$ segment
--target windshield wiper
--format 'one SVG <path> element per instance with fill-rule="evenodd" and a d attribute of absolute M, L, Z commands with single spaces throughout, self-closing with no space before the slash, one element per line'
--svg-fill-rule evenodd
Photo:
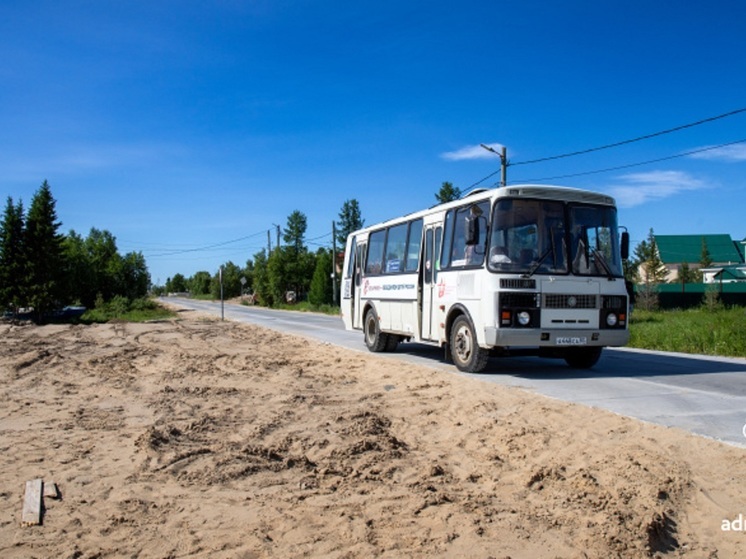
<path fill-rule="evenodd" d="M 591 249 L 591 253 L 594 257 L 597 263 L 599 263 L 606 273 L 609 279 L 613 279 L 614 275 L 610 267 L 602 253 L 596 248 Z"/>
<path fill-rule="evenodd" d="M 520 277 L 525 278 L 530 278 L 537 271 L 544 261 L 550 254 L 554 254 L 554 248 L 553 244 L 550 248 L 545 251 L 529 271 L 528 273 L 525 273 Z"/>
<path fill-rule="evenodd" d="M 534 265 L 527 274 L 523 274 L 522 278 L 530 278 L 536 272 L 547 257 L 552 253 L 554 268 L 558 267 L 557 266 L 557 255 L 555 243 L 554 227 L 550 227 L 550 247 L 545 251 Z"/>

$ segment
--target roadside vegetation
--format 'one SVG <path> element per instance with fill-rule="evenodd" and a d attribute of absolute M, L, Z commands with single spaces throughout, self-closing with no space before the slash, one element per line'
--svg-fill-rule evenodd
<path fill-rule="evenodd" d="M 746 357 L 746 308 L 741 306 L 725 306 L 713 285 L 706 286 L 700 305 L 695 307 L 666 310 L 661 309 L 659 286 L 666 284 L 667 271 L 659 255 L 652 227 L 647 239 L 637 246 L 634 257 L 625 264 L 625 276 L 629 283 L 636 286 L 634 311 L 631 315 L 629 347 L 662 351 L 733 357 Z M 712 259 L 705 239 L 703 237 L 699 262 L 697 268 L 691 268 L 685 261 L 678 269 L 678 282 L 683 284 L 696 283 L 702 284 L 704 279 L 700 270 L 709 268 L 712 264 Z"/>
<path fill-rule="evenodd" d="M 709 355 L 736 357 L 746 357 L 746 307 L 712 308 L 703 307 L 683 310 L 653 311 L 635 309 L 630 322 L 630 340 L 629 347 L 654 350 Z"/>
<path fill-rule="evenodd" d="M 114 320 L 129 322 L 143 322 L 168 319 L 175 317 L 176 313 L 164 307 L 154 300 L 147 298 L 141 298 L 130 300 L 122 296 L 116 296 L 108 301 L 98 300 L 95 307 L 86 311 L 80 318 L 79 322 L 87 324 L 96 323 L 104 323 Z"/>
<path fill-rule="evenodd" d="M 292 304 L 277 303 L 273 308 L 281 310 L 288 310 L 300 312 L 309 312 L 320 313 L 330 315 L 340 315 L 340 310 L 339 306 L 325 303 L 319 304 L 315 304 L 308 301 L 302 301 L 298 303 Z M 245 301 L 241 301 L 243 305 L 248 305 L 249 303 Z"/>
<path fill-rule="evenodd" d="M 13 318 L 30 318 L 39 323 L 55 321 L 64 307 L 102 308 L 103 303 L 123 302 L 139 300 L 147 295 L 150 282 L 150 277 L 142 252 L 132 252 L 121 255 L 116 245 L 116 239 L 110 232 L 94 228 L 84 237 L 72 230 L 66 235 L 59 233 L 61 225 L 56 216 L 56 203 L 48 183 L 44 181 L 33 197 L 27 213 L 21 201 L 16 202 L 9 196 L 0 221 L 0 314 Z"/>

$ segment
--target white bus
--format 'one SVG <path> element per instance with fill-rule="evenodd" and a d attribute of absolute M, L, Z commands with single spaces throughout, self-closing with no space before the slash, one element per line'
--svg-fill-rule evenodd
<path fill-rule="evenodd" d="M 344 324 L 347 330 L 362 330 L 366 346 L 373 352 L 394 351 L 402 340 L 439 345 L 460 371 L 475 372 L 485 369 L 489 355 L 533 355 L 562 358 L 573 368 L 589 368 L 596 364 L 604 346 L 622 346 L 628 342 L 628 298 L 621 260 L 628 257 L 628 233 L 619 233 L 614 199 L 600 193 L 555 186 L 518 185 L 500 188 L 476 190 L 457 200 L 355 231 L 347 239 L 340 300 Z"/>

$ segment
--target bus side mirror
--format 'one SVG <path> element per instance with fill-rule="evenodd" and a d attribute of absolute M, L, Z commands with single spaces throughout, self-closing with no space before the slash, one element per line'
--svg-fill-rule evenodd
<path fill-rule="evenodd" d="M 623 231 L 621 237 L 621 256 L 622 260 L 627 260 L 629 257 L 629 241 L 630 239 L 628 231 Z"/>

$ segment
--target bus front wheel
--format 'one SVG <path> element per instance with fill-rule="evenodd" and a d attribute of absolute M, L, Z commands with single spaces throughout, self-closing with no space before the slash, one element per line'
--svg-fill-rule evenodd
<path fill-rule="evenodd" d="M 486 367 L 489 356 L 489 351 L 483 348 L 478 345 L 474 330 L 470 320 L 463 315 L 456 318 L 451 331 L 450 342 L 451 356 L 455 365 L 460 371 L 472 373 L 480 372 Z"/>
<path fill-rule="evenodd" d="M 366 345 L 371 352 L 382 352 L 387 347 L 389 335 L 381 332 L 379 322 L 374 309 L 370 308 L 365 315 L 364 326 L 364 336 Z"/>
<path fill-rule="evenodd" d="M 401 337 L 395 334 L 387 334 L 387 339 L 386 344 L 384 350 L 386 352 L 395 352 L 401 340 Z"/>
<path fill-rule="evenodd" d="M 568 349 L 564 357 L 565 361 L 570 367 L 578 369 L 588 369 L 594 366 L 600 358 L 602 353 L 602 347 L 591 347 L 589 348 L 576 348 Z"/>

